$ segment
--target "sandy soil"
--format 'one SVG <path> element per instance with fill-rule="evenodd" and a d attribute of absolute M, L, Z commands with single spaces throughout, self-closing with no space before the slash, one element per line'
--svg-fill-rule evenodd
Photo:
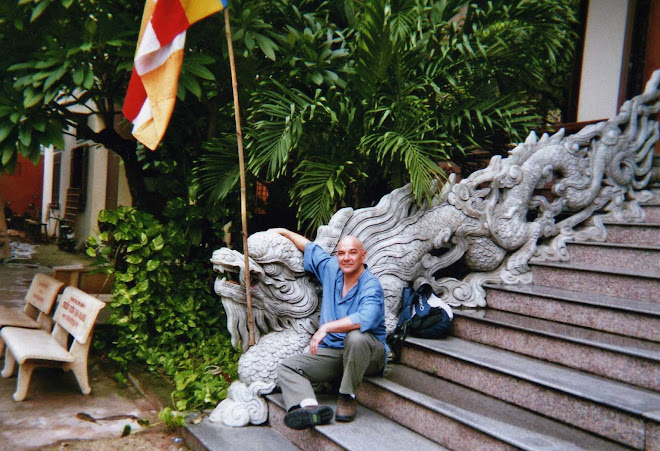
<path fill-rule="evenodd" d="M 50 446 L 40 448 L 41 450 L 50 451 L 60 451 L 64 450 L 81 451 L 150 451 L 157 450 L 172 451 L 189 450 L 178 431 L 174 430 L 169 430 L 162 425 L 158 425 L 142 431 L 131 434 L 125 437 L 99 439 L 78 441 L 66 440 Z"/>

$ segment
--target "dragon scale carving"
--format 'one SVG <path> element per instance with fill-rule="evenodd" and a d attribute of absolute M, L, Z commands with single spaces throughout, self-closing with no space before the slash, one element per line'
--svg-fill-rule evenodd
<path fill-rule="evenodd" d="M 402 289 L 408 285 L 428 284 L 451 306 L 486 307 L 484 283 L 531 283 L 530 261 L 568 261 L 567 240 L 605 240 L 607 232 L 602 220 L 642 221 L 645 215 L 638 202 L 658 201 L 658 195 L 646 190 L 651 176 L 654 143 L 658 140 L 658 90 L 660 71 L 656 71 L 642 94 L 626 102 L 614 118 L 584 128 L 576 134 L 565 136 L 564 130 L 539 138 L 533 132 L 505 158 L 494 156 L 488 166 L 457 183 L 453 175 L 430 202 L 418 206 L 408 185 L 383 197 L 376 206 L 357 210 L 345 208 L 335 213 L 328 224 L 319 228 L 315 242 L 331 254 L 342 235 L 355 235 L 364 242 L 369 269 L 379 278 L 385 292 L 387 329 L 392 330 L 396 324 Z M 261 232 L 249 236 L 251 291 L 258 343 L 248 350 L 247 312 L 245 300 L 243 255 L 227 248 L 216 250 L 211 259 L 218 276 L 214 287 L 226 309 L 233 346 L 242 346 L 245 352 L 238 363 L 240 380 L 234 383 L 228 397 L 213 413 L 210 419 L 234 426 L 262 423 L 267 417 L 266 405 L 259 395 L 271 392 L 276 386 L 276 367 L 287 356 L 302 352 L 318 325 L 319 286 L 303 269 L 302 255 L 289 240 L 271 232 Z M 470 272 L 461 279 L 446 275 L 459 266 Z"/>

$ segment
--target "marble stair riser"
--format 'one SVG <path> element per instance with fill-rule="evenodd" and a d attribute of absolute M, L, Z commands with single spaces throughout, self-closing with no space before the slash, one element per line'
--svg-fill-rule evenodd
<path fill-rule="evenodd" d="M 481 450 L 512 450 L 516 448 L 501 442 L 495 438 L 480 432 L 460 422 L 424 407 L 412 401 L 399 396 L 389 391 L 364 381 L 357 390 L 357 397 L 361 404 L 383 415 L 421 435 L 441 445 L 450 449 Z"/>
<path fill-rule="evenodd" d="M 532 332 L 527 332 L 480 322 L 471 318 L 456 316 L 453 327 L 453 335 L 459 338 L 488 345 L 559 364 L 641 387 L 654 390 L 660 390 L 660 363 L 653 361 L 591 346 L 570 342 L 566 340 L 543 336 Z"/>
<path fill-rule="evenodd" d="M 406 346 L 402 353 L 401 363 L 476 390 L 488 395 L 530 410 L 625 445 L 640 449 L 645 448 L 645 420 L 639 416 L 588 400 L 570 393 L 563 392 L 523 379 L 478 365 L 444 355 Z M 652 443 L 651 446 L 659 447 L 660 443 Z"/>
<path fill-rule="evenodd" d="M 283 436 L 296 446 L 305 451 L 308 450 L 310 451 L 315 450 L 339 451 L 344 449 L 314 428 L 299 431 L 288 428 L 284 423 L 285 410 L 269 401 L 268 403 L 269 421 L 269 425 L 276 430 Z"/>
<path fill-rule="evenodd" d="M 643 313 L 632 312 L 597 306 L 572 302 L 536 295 L 509 292 L 488 288 L 487 293 L 487 301 L 490 308 L 534 317 L 603 331 L 643 339 L 660 342 L 660 318 Z"/>
<path fill-rule="evenodd" d="M 652 206 L 648 205 L 643 207 L 646 215 L 645 219 L 645 223 L 660 224 L 660 206 Z"/>
<path fill-rule="evenodd" d="M 592 264 L 596 262 L 600 265 L 612 268 L 623 268 L 631 270 L 653 271 L 660 274 L 660 248 L 652 249 L 610 247 L 578 243 L 568 243 L 568 250 L 570 257 L 570 262 L 574 264 Z"/>
<path fill-rule="evenodd" d="M 660 279 L 656 278 L 640 277 L 605 272 L 589 271 L 568 267 L 563 268 L 558 266 L 540 265 L 532 265 L 533 284 L 543 286 L 560 288 L 577 291 L 625 298 L 643 301 L 660 302 Z"/>
<path fill-rule="evenodd" d="M 629 225 L 617 224 L 605 224 L 607 232 L 607 237 L 606 242 L 611 243 L 650 246 L 660 246 L 660 225 L 648 224 L 633 224 Z"/>

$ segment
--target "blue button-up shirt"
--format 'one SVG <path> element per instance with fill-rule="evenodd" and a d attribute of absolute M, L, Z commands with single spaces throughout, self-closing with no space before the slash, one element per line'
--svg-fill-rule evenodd
<path fill-rule="evenodd" d="M 308 243 L 304 252 L 304 268 L 315 275 L 321 283 L 323 289 L 320 321 L 320 325 L 348 316 L 354 324 L 360 324 L 360 332 L 370 332 L 382 342 L 388 354 L 389 350 L 386 343 L 385 312 L 384 307 L 384 294 L 381 284 L 365 265 L 365 269 L 358 279 L 358 283 L 348 292 L 346 296 L 342 298 L 343 280 L 343 273 L 340 269 L 338 260 L 325 252 L 321 247 L 314 243 Z M 328 333 L 320 345 L 322 347 L 343 348 L 346 333 Z"/>

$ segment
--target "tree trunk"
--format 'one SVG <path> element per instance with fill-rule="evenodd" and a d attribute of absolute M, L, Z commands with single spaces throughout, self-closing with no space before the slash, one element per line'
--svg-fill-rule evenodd
<path fill-rule="evenodd" d="M 142 163 L 138 161 L 137 154 L 137 145 L 135 140 L 131 139 L 125 139 L 112 128 L 106 128 L 97 134 L 87 127 L 83 127 L 77 131 L 80 138 L 89 139 L 116 153 L 123 161 L 130 192 L 131 194 L 133 206 L 141 210 L 152 214 L 158 218 L 162 218 L 162 214 L 165 206 L 165 199 L 157 192 L 152 192 L 148 190 L 145 182 L 145 175 L 142 169 Z"/>

